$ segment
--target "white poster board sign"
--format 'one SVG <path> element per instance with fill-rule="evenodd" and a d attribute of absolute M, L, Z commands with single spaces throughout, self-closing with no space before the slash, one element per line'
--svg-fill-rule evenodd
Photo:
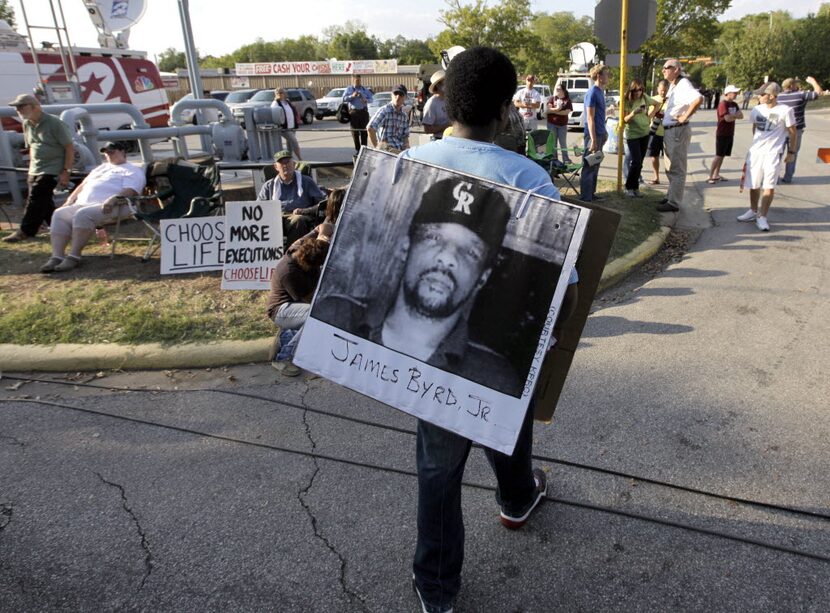
<path fill-rule="evenodd" d="M 504 453 L 512 453 L 537 380 L 590 213 L 587 209 L 535 195 L 514 188 L 377 151 L 362 150 L 313 303 L 294 358 L 295 364 L 406 412 Z"/>
<path fill-rule="evenodd" d="M 279 201 L 242 201 L 226 203 L 226 213 L 227 233 L 221 289 L 242 289 L 267 290 L 270 286 L 270 280 L 275 266 L 283 254 L 282 214 Z"/>
<path fill-rule="evenodd" d="M 176 274 L 222 270 L 224 265 L 225 235 L 225 217 L 201 217 L 197 218 L 161 220 L 161 274 Z"/>

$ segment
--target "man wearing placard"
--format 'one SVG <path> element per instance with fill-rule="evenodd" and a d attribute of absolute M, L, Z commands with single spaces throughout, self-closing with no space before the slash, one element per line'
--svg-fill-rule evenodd
<path fill-rule="evenodd" d="M 446 71 L 447 108 L 453 121 L 453 135 L 405 152 L 403 156 L 489 179 L 557 199 L 561 196 L 545 171 L 528 159 L 494 145 L 492 138 L 506 126 L 516 81 L 515 68 L 507 57 L 496 49 L 476 47 L 456 55 Z M 464 468 L 471 446 L 471 440 L 419 419 L 417 438 L 417 464 L 419 480 L 418 537 L 413 568 L 414 587 L 423 612 L 451 612 L 460 587 L 464 550 L 464 531 L 461 506 L 461 482 Z M 496 497 L 501 510 L 500 521 L 507 528 L 521 528 L 547 492 L 545 472 L 532 468 L 532 431 L 533 409 L 532 402 L 526 414 L 512 456 L 486 449 L 485 453 L 499 481 Z M 503 222 L 500 206 L 490 204 L 487 215 L 494 228 Z M 467 196 L 451 199 L 453 215 L 462 215 Z"/>
<path fill-rule="evenodd" d="M 313 180 L 296 170 L 296 165 L 290 151 L 282 150 L 274 154 L 274 166 L 277 171 L 277 176 L 264 183 L 258 195 L 257 200 L 280 200 L 282 211 L 283 233 L 285 239 L 285 244 L 289 245 L 309 232 L 314 226 L 319 204 L 326 196 Z"/>

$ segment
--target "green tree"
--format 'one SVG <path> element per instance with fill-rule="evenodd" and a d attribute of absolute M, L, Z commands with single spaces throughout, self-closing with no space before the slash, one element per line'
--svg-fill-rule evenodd
<path fill-rule="evenodd" d="M 426 41 L 414 39 L 407 39 L 399 34 L 397 37 L 383 41 L 378 44 L 378 58 L 391 59 L 396 58 L 400 64 L 407 64 L 436 63 L 438 59 L 431 49 Z"/>
<path fill-rule="evenodd" d="M 719 34 L 718 17 L 731 5 L 731 0 L 658 0 L 658 7 L 655 32 L 643 45 L 640 50 L 643 54 L 643 63 L 634 73 L 641 78 L 650 78 L 653 66 L 663 58 L 704 54 L 712 51 L 712 44 Z"/>
<path fill-rule="evenodd" d="M 783 30 L 770 30 L 767 24 L 748 23 L 740 37 L 726 44 L 727 51 L 723 61 L 722 66 L 730 81 L 741 87 L 755 87 L 762 83 L 765 75 L 775 79 L 776 67 L 781 62 L 780 57 L 785 53 L 787 36 Z"/>
<path fill-rule="evenodd" d="M 13 30 L 16 28 L 16 24 L 14 12 L 13 8 L 9 4 L 8 0 L 0 0 L 0 19 L 5 20 Z"/>
<path fill-rule="evenodd" d="M 494 47 L 500 50 L 510 57 L 519 72 L 527 70 L 528 58 L 522 51 L 541 44 L 531 29 L 533 14 L 530 7 L 530 0 L 502 0 L 489 8 L 484 0 L 475 0 L 473 4 L 462 4 L 462 0 L 447 0 L 448 9 L 440 12 L 439 21 L 447 27 L 429 44 L 436 56 L 443 49 L 456 45 L 467 47 L 482 45 Z"/>
<path fill-rule="evenodd" d="M 341 59 L 378 59 L 378 41 L 372 37 L 368 36 L 364 30 L 350 33 L 345 32 L 337 33 L 328 45 L 328 51 L 329 57 Z"/>
<path fill-rule="evenodd" d="M 187 64 L 185 52 L 179 52 L 174 48 L 170 47 L 160 53 L 157 59 L 157 64 L 160 71 L 165 72 L 174 72 L 178 69 L 187 69 Z"/>
<path fill-rule="evenodd" d="M 525 48 L 521 55 L 527 59 L 527 71 L 540 75 L 542 79 L 552 84 L 559 69 L 567 69 L 570 63 L 569 52 L 570 48 L 580 42 L 590 42 L 597 43 L 593 30 L 593 19 L 587 16 L 577 18 L 571 12 L 557 12 L 550 14 L 540 13 L 534 17 L 530 25 L 532 33 L 538 38 L 539 43 Z"/>

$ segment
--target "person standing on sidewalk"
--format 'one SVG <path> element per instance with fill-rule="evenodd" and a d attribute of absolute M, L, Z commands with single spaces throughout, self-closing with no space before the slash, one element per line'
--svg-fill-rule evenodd
<path fill-rule="evenodd" d="M 300 121 L 300 117 L 296 108 L 288 99 L 286 90 L 280 87 L 275 92 L 275 99 L 270 106 L 283 109 L 283 121 L 280 126 L 281 130 L 280 135 L 286 142 L 287 148 L 297 160 L 302 160 L 300 147 L 295 133 L 299 126 Z"/>
<path fill-rule="evenodd" d="M 646 182 L 650 185 L 660 185 L 659 176 L 660 159 L 663 155 L 664 128 L 662 123 L 669 84 L 666 79 L 662 79 L 657 83 L 656 94 L 651 98 L 654 102 L 653 106 L 649 109 L 649 114 L 652 118 L 652 121 L 649 133 L 649 140 L 647 156 L 652 159 L 653 178 Z"/>
<path fill-rule="evenodd" d="M 517 91 L 513 97 L 514 106 L 518 109 L 524 123 L 525 130 L 530 131 L 536 128 L 536 116 L 538 111 L 542 104 L 541 94 L 534 88 L 536 77 L 529 73 L 526 78 L 526 87 Z"/>
<path fill-rule="evenodd" d="M 829 93 L 824 91 L 814 77 L 808 76 L 806 80 L 814 90 L 810 92 L 799 91 L 800 81 L 796 78 L 787 78 L 782 83 L 783 91 L 778 97 L 778 103 L 786 105 L 793 108 L 797 127 L 797 141 L 793 151 L 792 161 L 786 163 L 784 175 L 781 181 L 785 183 L 791 183 L 794 175 L 798 153 L 800 149 L 803 133 L 806 126 L 805 119 L 805 109 L 807 102 L 814 100 L 820 96 Z"/>
<path fill-rule="evenodd" d="M 23 217 L 17 230 L 2 241 L 10 243 L 28 240 L 35 237 L 43 223 L 50 223 L 54 210 L 53 191 L 57 185 L 64 187 L 68 185 L 74 157 L 71 129 L 64 122 L 54 115 L 44 112 L 38 99 L 31 94 L 21 94 L 8 104 L 16 108 L 18 115 L 23 121 L 23 131 L 26 145 L 29 147 L 30 161 L 27 181 L 28 185 L 28 194 Z"/>
<path fill-rule="evenodd" d="M 476 47 L 455 55 L 446 72 L 446 94 L 449 113 L 453 120 L 453 135 L 407 151 L 401 156 L 461 171 L 557 199 L 560 195 L 545 171 L 528 159 L 493 144 L 493 138 L 506 126 L 516 79 L 515 69 L 506 55 L 492 48 Z M 461 502 L 463 472 L 472 444 L 470 440 L 419 419 L 417 431 L 418 513 L 417 525 L 418 535 L 413 567 L 414 587 L 423 613 L 445 613 L 451 611 L 460 588 L 464 551 L 464 530 Z M 498 479 L 497 500 L 501 508 L 500 521 L 505 527 L 514 529 L 522 527 L 545 496 L 547 489 L 546 473 L 532 467 L 533 423 L 533 405 L 531 401 L 511 457 L 485 448 L 485 454 Z M 566 318 L 571 307 L 564 304 L 561 317 Z M 576 292 L 576 279 L 573 275 L 569 291 Z"/>
<path fill-rule="evenodd" d="M 355 154 L 359 153 L 361 146 L 367 146 L 368 138 L 366 128 L 369 122 L 368 104 L 373 101 L 373 95 L 368 89 L 362 86 L 360 74 L 355 74 L 353 80 L 353 84 L 348 87 L 344 93 L 343 99 L 349 106 L 349 121 L 355 149 Z"/>
<path fill-rule="evenodd" d="M 724 158 L 731 155 L 734 138 L 735 121 L 744 117 L 735 100 L 741 89 L 729 84 L 724 91 L 723 98 L 719 103 L 716 111 L 718 120 L 716 130 L 716 154 L 713 160 L 708 181 L 709 185 L 724 180 L 720 175 L 720 169 Z"/>
<path fill-rule="evenodd" d="M 585 95 L 584 104 L 584 111 L 585 115 L 583 165 L 580 177 L 580 200 L 587 202 L 594 201 L 598 178 L 600 162 L 591 163 L 591 155 L 601 151 L 608 137 L 605 122 L 606 118 L 605 91 L 609 78 L 610 70 L 607 66 L 600 64 L 591 68 L 589 75 L 594 83 Z"/>
<path fill-rule="evenodd" d="M 624 136 L 630 153 L 630 163 L 625 185 L 625 196 L 630 197 L 640 197 L 639 188 L 640 177 L 648 143 L 651 117 L 648 113 L 649 105 L 654 106 L 654 100 L 644 93 L 645 89 L 642 82 L 638 79 L 633 79 L 630 84 L 626 97 L 626 107 L 628 112 L 623 119 L 625 126 Z"/>
<path fill-rule="evenodd" d="M 555 149 L 553 159 L 559 160 L 559 151 L 562 151 L 562 162 L 569 165 L 571 162 L 568 152 L 567 144 L 568 120 L 573 108 L 568 92 L 564 85 L 561 83 L 555 87 L 554 93 L 547 102 L 547 126 L 549 131 L 554 132 L 557 145 Z"/>
<path fill-rule="evenodd" d="M 759 230 L 770 231 L 767 215 L 774 197 L 774 192 L 782 161 L 790 162 L 794 157 L 797 135 L 796 121 L 793 109 L 776 101 L 781 89 L 778 84 L 771 82 L 766 85 L 760 98 L 760 103 L 751 111 L 750 118 L 752 123 L 753 141 L 746 158 L 745 167 L 745 180 L 750 190 L 750 209 L 737 217 L 738 221 L 749 222 L 754 220 Z"/>
<path fill-rule="evenodd" d="M 373 147 L 394 153 L 398 153 L 409 148 L 409 139 L 410 131 L 409 118 L 403 110 L 407 97 L 407 89 L 402 83 L 392 88 L 392 100 L 378 111 L 367 128 L 368 137 Z"/>
<path fill-rule="evenodd" d="M 682 76 L 680 61 L 671 57 L 665 61 L 662 69 L 664 77 L 670 82 L 663 122 L 664 128 L 664 141 L 665 153 L 668 161 L 666 172 L 669 183 L 667 197 L 657 206 L 657 210 L 663 212 L 673 212 L 678 211 L 684 195 L 687 171 L 687 158 L 691 135 L 690 119 L 703 102 L 703 97 L 687 78 Z"/>

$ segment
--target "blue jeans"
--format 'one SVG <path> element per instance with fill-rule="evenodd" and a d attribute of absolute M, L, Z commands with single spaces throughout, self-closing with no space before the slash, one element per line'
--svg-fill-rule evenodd
<path fill-rule="evenodd" d="M 797 131 L 797 141 L 792 162 L 785 164 L 785 172 L 782 180 L 788 183 L 792 181 L 794 174 L 799 150 L 800 150 L 804 128 L 799 128 Z M 789 148 L 789 139 L 786 144 L 787 148 Z"/>
<path fill-rule="evenodd" d="M 584 159 L 589 153 L 588 149 L 591 143 L 590 135 L 585 134 L 584 139 L 584 145 L 583 164 L 580 179 L 580 200 L 588 202 L 593 201 L 597 185 L 600 163 L 590 167 Z M 600 143 L 600 151 L 607 137 L 598 135 Z"/>
<path fill-rule="evenodd" d="M 278 309 L 273 318 L 274 323 L 281 328 L 281 341 L 283 331 L 293 330 L 298 332 L 293 335 L 287 345 L 281 345 L 277 360 L 292 359 L 300 338 L 300 333 L 304 324 L 308 317 L 311 306 L 307 303 L 283 303 Z"/>
<path fill-rule="evenodd" d="M 418 533 L 413 569 L 416 583 L 425 601 L 433 605 L 447 605 L 453 603 L 460 589 L 464 549 L 464 529 L 461 504 L 461 485 L 465 464 L 471 448 L 470 440 L 419 419 L 417 434 L 417 466 L 419 486 L 417 527 Z M 518 515 L 525 513 L 534 500 L 535 484 L 532 474 L 532 435 L 534 403 L 531 402 L 520 431 L 513 455 L 509 456 L 486 448 L 485 453 L 497 479 L 496 500 L 505 512 Z"/>
<path fill-rule="evenodd" d="M 567 142 L 568 126 L 566 125 L 559 126 L 554 124 L 548 123 L 547 126 L 549 131 L 553 132 L 555 135 L 555 139 L 557 144 L 554 153 L 554 159 L 559 159 L 559 153 L 561 150 L 562 156 L 562 160 L 565 164 L 570 163 L 570 158 L 568 153 Z"/>

